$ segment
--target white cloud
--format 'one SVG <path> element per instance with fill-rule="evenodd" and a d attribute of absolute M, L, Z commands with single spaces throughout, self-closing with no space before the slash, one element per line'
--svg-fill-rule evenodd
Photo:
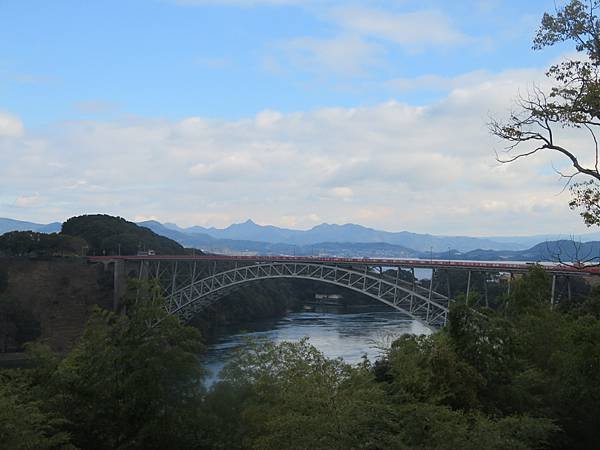
<path fill-rule="evenodd" d="M 38 205 L 39 205 L 41 199 L 39 193 L 36 193 L 32 195 L 23 195 L 16 198 L 14 202 L 14 205 L 18 207 L 25 207 L 23 208 L 32 207 Z"/>
<path fill-rule="evenodd" d="M 192 117 L 177 121 L 138 118 L 116 121 L 82 121 L 66 123 L 46 134 L 12 133 L 13 138 L 0 140 L 0 177 L 3 187 L 0 215 L 48 221 L 86 212 L 105 212 L 130 217 L 151 217 L 184 225 L 223 225 L 251 217 L 258 222 L 305 228 L 321 221 L 337 223 L 358 222 L 375 227 L 394 230 L 405 229 L 449 234 L 468 233 L 484 235 L 553 232 L 576 232 L 584 229 L 579 217 L 568 209 L 568 193 L 558 195 L 562 186 L 549 163 L 564 167 L 565 161 L 551 154 L 500 167 L 495 161 L 493 150 L 502 147 L 490 137 L 485 125 L 491 113 L 506 113 L 519 89 L 524 89 L 534 80 L 543 80 L 543 71 L 522 70 L 490 74 L 467 75 L 448 82 L 452 90 L 441 100 L 430 105 L 413 106 L 394 101 L 367 107 L 345 108 L 323 108 L 315 111 L 288 113 L 267 110 L 245 119 L 231 121 Z M 583 149 L 590 147 L 571 129 L 560 136 L 561 142 Z M 28 206 L 28 217 L 23 217 L 22 206 Z M 36 192 L 43 193 L 43 201 L 35 196 Z"/>
<path fill-rule="evenodd" d="M 333 197 L 344 199 L 348 199 L 352 198 L 354 194 L 352 189 L 350 187 L 344 186 L 339 186 L 331 189 L 330 192 Z"/>
<path fill-rule="evenodd" d="M 428 74 L 412 78 L 398 78 L 390 80 L 386 84 L 396 92 L 405 92 L 426 90 L 433 91 L 446 91 L 459 88 L 472 86 L 478 84 L 488 81 L 494 76 L 490 73 L 482 70 L 478 70 L 453 77 Z"/>
<path fill-rule="evenodd" d="M 439 11 L 430 11 L 426 10 L 403 13 L 399 14 L 388 11 L 361 7 L 347 7 L 334 10 L 333 18 L 341 27 L 364 36 L 370 36 L 393 42 L 411 50 L 420 50 L 432 46 L 440 46 L 445 47 L 468 42 L 469 38 L 452 24 L 448 17 Z"/>
<path fill-rule="evenodd" d="M 259 128 L 269 128 L 275 125 L 283 118 L 282 114 L 276 111 L 269 110 L 265 110 L 257 114 L 256 119 L 256 123 Z"/>
<path fill-rule="evenodd" d="M 263 68 L 273 73 L 281 73 L 287 66 L 315 72 L 325 71 L 347 76 L 366 75 L 368 68 L 384 64 L 385 54 L 394 46 L 398 46 L 411 53 L 433 48 L 445 48 L 474 41 L 455 27 L 447 16 L 437 10 L 420 10 L 403 13 L 395 13 L 388 10 L 353 6 L 349 6 L 343 2 L 330 2 L 317 16 L 324 21 L 330 23 L 334 29 L 333 35 L 329 37 L 304 36 L 290 39 L 276 46 L 274 53 L 266 56 L 263 60 Z M 397 80 L 396 84 L 400 84 L 402 80 Z"/>
<path fill-rule="evenodd" d="M 24 126 L 21 120 L 17 117 L 11 114 L 0 111 L 0 138 L 5 137 L 18 137 L 22 135 L 24 131 Z"/>
<path fill-rule="evenodd" d="M 85 100 L 74 103 L 74 109 L 79 112 L 85 114 L 98 114 L 112 112 L 118 109 L 118 105 L 112 102 L 101 100 Z"/>
<path fill-rule="evenodd" d="M 343 75 L 355 75 L 363 73 L 366 67 L 377 63 L 382 50 L 377 44 L 371 43 L 356 34 L 345 34 L 326 39 L 307 37 L 292 39 L 281 45 L 285 51 L 289 63 L 296 67 L 308 70 L 318 71 L 324 68 L 330 71 Z"/>

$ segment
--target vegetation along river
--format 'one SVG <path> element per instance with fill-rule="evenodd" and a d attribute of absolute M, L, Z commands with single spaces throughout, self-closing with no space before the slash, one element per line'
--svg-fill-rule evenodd
<path fill-rule="evenodd" d="M 241 346 L 248 345 L 248 339 L 254 340 L 269 339 L 277 343 L 284 341 L 297 341 L 304 337 L 308 337 L 311 343 L 328 357 L 333 358 L 341 357 L 347 362 L 352 364 L 360 362 L 365 354 L 372 362 L 380 355 L 382 347 L 389 347 L 390 343 L 400 335 L 408 333 L 417 334 L 430 334 L 431 330 L 402 313 L 383 306 L 381 307 L 364 307 L 348 309 L 332 307 L 321 307 L 312 311 L 292 312 L 282 318 L 249 323 L 240 328 L 224 327 L 219 330 L 203 359 L 204 364 L 211 372 L 206 381 L 208 387 L 218 380 L 219 372 Z"/>

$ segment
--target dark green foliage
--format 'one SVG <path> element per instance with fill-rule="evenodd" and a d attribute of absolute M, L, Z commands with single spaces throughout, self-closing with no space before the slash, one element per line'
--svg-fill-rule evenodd
<path fill-rule="evenodd" d="M 41 334 L 40 323 L 34 316 L 31 310 L 24 307 L 21 303 L 10 297 L 0 294 L 0 353 L 8 351 L 18 351 L 22 350 L 24 344 L 38 338 Z"/>
<path fill-rule="evenodd" d="M 548 448 L 558 429 L 552 419 L 521 414 L 489 415 L 480 408 L 479 392 L 485 381 L 476 369 L 460 358 L 448 336 L 442 333 L 429 337 L 407 336 L 396 342 L 381 366 L 375 372 L 368 362 L 353 368 L 337 360 L 329 360 L 307 342 L 274 344 L 270 343 L 256 344 L 229 364 L 225 370 L 224 380 L 215 386 L 208 395 L 206 405 L 216 426 L 211 437 L 214 448 L 299 449 L 499 449 Z"/>
<path fill-rule="evenodd" d="M 339 360 L 328 359 L 306 341 L 275 345 L 268 342 L 256 345 L 239 355 L 224 371 L 224 379 L 209 396 L 221 396 L 224 389 L 243 394 L 237 399 L 239 411 L 238 421 L 244 431 L 232 448 L 273 449 L 328 449 L 385 448 L 387 407 L 384 400 L 384 393 L 374 381 L 368 365 L 353 368 Z"/>
<path fill-rule="evenodd" d="M 60 362 L 50 377 L 48 389 L 54 394 L 50 404 L 74 425 L 71 429 L 74 443 L 84 448 L 178 448 L 187 448 L 194 440 L 196 421 L 200 420 L 198 407 L 202 396 L 201 383 L 203 373 L 196 356 L 202 348 L 198 334 L 194 329 L 181 326 L 175 318 L 166 316 L 154 292 L 140 294 L 146 304 L 129 304 L 129 316 L 118 316 L 105 311 L 98 311 L 93 315 L 79 344 L 67 357 Z M 163 321 L 154 327 L 149 324 L 158 319 Z"/>
<path fill-rule="evenodd" d="M 560 42 L 571 41 L 575 42 L 577 51 L 586 53 L 593 62 L 600 62 L 600 50 L 597 35 L 600 28 L 600 20 L 594 15 L 600 4 L 597 0 L 590 0 L 586 1 L 576 0 L 571 0 L 562 8 L 557 10 L 555 15 L 548 13 L 544 13 L 540 27 L 534 40 L 534 49 L 540 49 L 544 47 L 553 45 Z"/>
<path fill-rule="evenodd" d="M 81 238 L 55 233 L 48 234 L 29 231 L 16 231 L 6 233 L 0 236 L 0 254 L 4 254 L 8 256 L 64 256 L 81 255 L 83 250 L 87 245 L 85 240 Z"/>
<path fill-rule="evenodd" d="M 202 381 L 204 374 L 196 356 L 203 349 L 197 329 L 182 326 L 174 317 L 166 316 L 156 287 L 145 285 L 133 287 L 126 317 L 100 310 L 94 312 L 78 345 L 63 359 L 38 344 L 30 346 L 30 351 L 36 363 L 35 367 L 23 373 L 19 379 L 30 396 L 39 400 L 34 406 L 39 406 L 41 413 L 32 407 L 23 413 L 29 421 L 39 421 L 43 430 L 55 424 L 50 418 L 61 418 L 58 424 L 63 436 L 70 435 L 72 444 L 85 449 L 118 449 L 201 448 L 204 419 L 201 406 L 203 395 Z M 27 406 L 27 397 L 20 395 L 13 402 Z"/>
<path fill-rule="evenodd" d="M 0 294 L 3 294 L 6 290 L 8 286 L 9 276 L 8 271 L 6 267 L 2 265 L 0 265 Z"/>
<path fill-rule="evenodd" d="M 43 410 L 43 402 L 31 395 L 27 385 L 17 378 L 9 376 L 8 373 L 4 375 L 0 374 L 0 448 L 14 450 L 34 450 L 71 449 L 76 448 L 71 445 L 68 433 L 59 430 L 67 423 L 58 416 Z"/>
<path fill-rule="evenodd" d="M 123 255 L 133 255 L 142 250 L 153 250 L 158 254 L 172 254 L 177 255 L 185 253 L 184 248 L 173 240 L 158 235 L 147 228 L 139 226 L 122 218 L 105 215 L 86 215 L 71 218 L 63 223 L 61 234 L 82 237 L 89 245 L 88 254 L 105 255 L 115 255 L 119 253 Z"/>

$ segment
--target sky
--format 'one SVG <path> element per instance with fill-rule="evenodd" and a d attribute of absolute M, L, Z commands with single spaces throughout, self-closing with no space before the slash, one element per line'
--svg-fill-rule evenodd
<path fill-rule="evenodd" d="M 544 74 L 548 66 L 574 54 L 567 44 L 534 52 L 531 42 L 544 12 L 554 10 L 555 0 L 366 1 L 310 0 L 124 0 L 82 1 L 0 0 L 0 216 L 45 223 L 87 213 L 107 213 L 135 220 L 153 219 L 182 225 L 223 226 L 251 218 L 257 223 L 305 229 L 320 223 L 356 223 L 385 230 L 485 236 L 585 232 L 580 215 L 568 209 L 569 193 L 553 168 L 564 169 L 566 162 L 555 155 L 543 155 L 508 165 L 499 165 L 494 155 L 505 147 L 487 131 L 490 118 L 505 118 L 520 93 L 548 83 Z M 587 157 L 591 144 L 579 134 L 565 131 L 562 140 Z"/>

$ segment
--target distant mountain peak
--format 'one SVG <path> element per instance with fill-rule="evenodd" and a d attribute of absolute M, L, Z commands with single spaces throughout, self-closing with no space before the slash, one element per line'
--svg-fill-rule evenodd
<path fill-rule="evenodd" d="M 260 228 L 261 226 L 257 224 L 251 219 L 247 219 L 246 221 L 238 223 L 234 223 L 227 227 L 225 230 L 232 229 L 249 229 Z"/>
<path fill-rule="evenodd" d="M 151 224 L 154 225 L 164 226 L 164 225 L 156 220 L 146 220 L 148 221 L 139 222 L 138 225 L 142 225 L 143 226 Z"/>

